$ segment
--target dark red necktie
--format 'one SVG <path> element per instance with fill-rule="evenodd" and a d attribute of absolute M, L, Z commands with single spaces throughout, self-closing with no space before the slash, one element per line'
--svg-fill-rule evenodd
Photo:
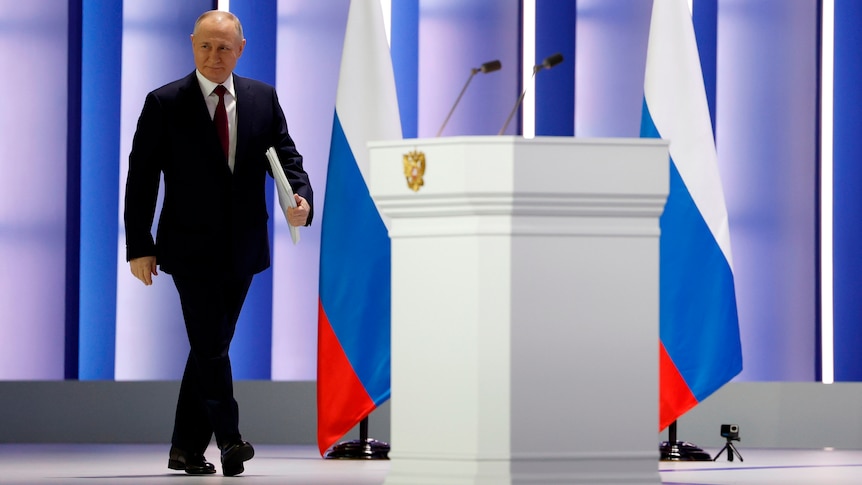
<path fill-rule="evenodd" d="M 227 91 L 223 85 L 217 85 L 214 91 L 219 97 L 218 103 L 216 107 L 213 119 L 218 133 L 226 160 L 229 160 L 229 151 L 230 147 L 228 122 L 224 98 L 224 95 Z"/>

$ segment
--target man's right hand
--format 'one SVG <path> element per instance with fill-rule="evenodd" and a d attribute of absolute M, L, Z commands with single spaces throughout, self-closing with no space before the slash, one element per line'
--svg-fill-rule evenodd
<path fill-rule="evenodd" d="M 130 260 L 130 268 L 133 275 L 147 286 L 152 285 L 152 275 L 158 275 L 156 257 L 154 256 L 145 256 Z"/>

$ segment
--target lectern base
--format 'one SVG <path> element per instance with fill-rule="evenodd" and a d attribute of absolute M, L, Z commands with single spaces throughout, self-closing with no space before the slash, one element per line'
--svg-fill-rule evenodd
<path fill-rule="evenodd" d="M 390 444 L 372 439 L 364 440 L 356 440 L 339 443 L 331 448 L 323 457 L 327 459 L 342 459 L 389 460 L 388 456 L 390 449 Z"/>
<path fill-rule="evenodd" d="M 680 441 L 671 442 L 665 441 L 660 444 L 661 461 L 712 461 L 710 455 L 700 448 L 691 443 Z"/>

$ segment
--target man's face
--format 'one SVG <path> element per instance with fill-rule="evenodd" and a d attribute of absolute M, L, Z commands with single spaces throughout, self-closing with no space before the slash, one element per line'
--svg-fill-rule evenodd
<path fill-rule="evenodd" d="M 191 35 L 196 68 L 209 80 L 216 83 L 223 83 L 229 76 L 235 67 L 241 55 L 245 45 L 245 39 L 240 39 L 234 23 L 228 17 L 211 16 L 201 21 L 196 32 Z"/>

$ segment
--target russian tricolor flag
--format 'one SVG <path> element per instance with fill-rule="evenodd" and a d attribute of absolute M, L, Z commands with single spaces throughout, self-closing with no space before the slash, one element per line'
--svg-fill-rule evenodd
<path fill-rule="evenodd" d="M 354 426 L 390 397 L 390 242 L 386 223 L 370 196 L 367 183 L 369 166 L 367 142 L 402 138 L 392 65 L 379 2 L 368 0 L 353 0 L 350 4 L 339 79 L 324 201 L 321 246 L 318 331 L 318 444 L 321 455 Z"/>
<path fill-rule="evenodd" d="M 718 168 L 716 152 L 691 15 L 686 0 L 656 0 L 653 5 L 647 56 L 641 137 L 661 137 L 670 141 L 670 191 L 660 223 L 660 403 L 659 430 L 663 429 L 742 371 L 742 358 L 727 211 Z"/>

